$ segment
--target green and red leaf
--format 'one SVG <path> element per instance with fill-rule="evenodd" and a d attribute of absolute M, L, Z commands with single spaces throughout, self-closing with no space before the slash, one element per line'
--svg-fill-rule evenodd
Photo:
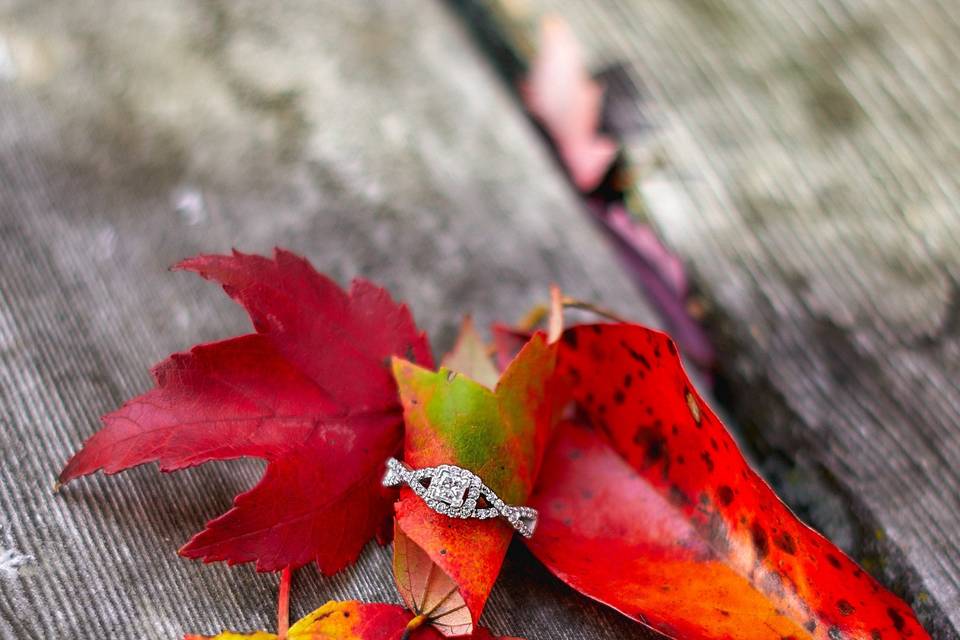
<path fill-rule="evenodd" d="M 830 542 L 798 520 L 747 463 L 729 434 L 695 389 L 683 369 L 671 338 L 659 332 L 626 323 L 578 326 L 564 332 L 557 371 L 570 382 L 583 425 L 561 424 L 548 452 L 532 503 L 540 510 L 540 525 L 529 547 L 556 575 L 578 590 L 663 633 L 679 638 L 699 638 L 865 640 L 928 637 L 907 605 L 885 589 Z"/>
<path fill-rule="evenodd" d="M 452 463 L 476 473 L 503 500 L 512 504 L 524 504 L 533 488 L 554 419 L 552 385 L 558 346 L 548 344 L 541 333 L 531 339 L 502 375 L 494 390 L 443 366 L 436 372 L 399 359 L 393 363 L 404 411 L 406 428 L 404 459 L 414 469 Z M 394 572 L 404 602 L 417 613 L 429 613 L 432 624 L 448 635 L 468 634 L 475 626 L 496 578 L 514 530 L 502 520 L 460 520 L 436 513 L 408 488 L 403 488 L 396 509 Z"/>
<path fill-rule="evenodd" d="M 391 355 L 402 355 L 430 367 L 432 360 L 425 336 L 417 330 L 407 307 L 393 301 L 383 289 L 358 279 L 347 293 L 298 256 L 278 249 L 273 259 L 237 253 L 229 256 L 200 256 L 177 266 L 222 284 L 225 291 L 248 311 L 257 332 L 175 354 L 154 369 L 156 387 L 104 418 L 104 426 L 70 459 L 60 476 L 61 483 L 101 470 L 109 474 L 153 461 L 164 471 L 173 471 L 211 461 L 253 456 L 268 461 L 264 477 L 254 488 L 236 498 L 233 509 L 211 522 L 181 549 L 182 555 L 207 561 L 256 562 L 257 570 L 272 571 L 316 561 L 323 572 L 332 573 L 352 563 L 389 514 L 391 497 L 378 486 L 385 459 L 401 449 L 403 424 L 396 388 L 387 364 Z"/>

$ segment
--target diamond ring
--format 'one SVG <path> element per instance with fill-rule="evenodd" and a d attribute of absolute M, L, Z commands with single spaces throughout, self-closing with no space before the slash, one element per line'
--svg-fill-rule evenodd
<path fill-rule="evenodd" d="M 486 519 L 500 516 L 508 521 L 519 533 L 528 538 L 532 536 L 537 522 L 537 511 L 530 507 L 508 505 L 483 483 L 480 478 L 468 470 L 452 465 L 443 465 L 414 470 L 394 457 L 387 460 L 387 471 L 383 479 L 383 486 L 394 487 L 406 483 L 433 510 L 448 517 L 465 519 L 469 518 Z"/>

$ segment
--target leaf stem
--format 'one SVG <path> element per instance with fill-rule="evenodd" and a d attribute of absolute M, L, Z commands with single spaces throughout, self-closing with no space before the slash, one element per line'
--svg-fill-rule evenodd
<path fill-rule="evenodd" d="M 292 568 L 288 565 L 282 571 L 280 581 L 278 599 L 278 611 L 277 634 L 278 640 L 286 640 L 289 627 L 289 597 L 292 578 Z"/>
<path fill-rule="evenodd" d="M 627 322 L 623 317 L 610 310 L 586 301 L 563 295 L 554 285 L 551 289 L 551 299 L 548 305 L 539 304 L 534 306 L 530 310 L 518 324 L 516 329 L 520 331 L 531 332 L 547 321 L 550 334 L 555 333 L 558 326 L 562 329 L 562 319 L 557 318 L 561 309 L 577 309 L 589 312 L 612 321 L 623 323 Z"/>
<path fill-rule="evenodd" d="M 591 312 L 595 314 L 613 321 L 623 323 L 628 322 L 613 311 L 596 305 L 592 303 L 565 296 L 561 298 L 562 307 L 579 309 Z"/>
<path fill-rule="evenodd" d="M 420 614 L 411 619 L 407 625 L 400 639 L 401 640 L 409 640 L 411 633 L 415 630 L 423 625 L 427 620 L 427 616 L 423 614 Z"/>

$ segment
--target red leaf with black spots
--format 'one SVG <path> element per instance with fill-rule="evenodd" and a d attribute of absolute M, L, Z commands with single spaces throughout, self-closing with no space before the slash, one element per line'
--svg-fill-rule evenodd
<path fill-rule="evenodd" d="M 665 334 L 630 324 L 574 326 L 563 334 L 558 369 L 573 385 L 573 395 L 586 425 L 562 424 L 547 454 L 533 500 L 540 513 L 539 533 L 528 543 L 535 554 L 566 583 L 665 634 L 680 638 L 776 639 L 809 637 L 827 640 L 928 638 L 908 606 L 884 588 L 826 539 L 799 521 L 747 464 L 728 432 L 689 382 L 671 339 Z"/>
<path fill-rule="evenodd" d="M 237 253 L 229 256 L 200 256 L 177 266 L 222 284 L 225 291 L 248 311 L 257 333 L 195 347 L 187 353 L 176 354 L 153 369 L 157 387 L 104 417 L 104 425 L 67 464 L 59 479 L 63 483 L 98 470 L 111 474 L 148 462 L 157 462 L 162 471 L 174 471 L 213 460 L 254 457 L 268 461 L 261 483 L 236 498 L 233 509 L 211 522 L 181 549 L 182 555 L 207 561 L 256 562 L 257 570 L 272 571 L 316 561 L 323 572 L 332 573 L 353 562 L 390 513 L 391 498 L 379 488 L 385 459 L 398 451 L 402 443 L 402 413 L 389 365 L 390 356 L 399 355 L 431 367 L 429 347 L 406 307 L 393 301 L 381 287 L 356 279 L 347 293 L 301 258 L 279 249 L 273 259 Z"/>

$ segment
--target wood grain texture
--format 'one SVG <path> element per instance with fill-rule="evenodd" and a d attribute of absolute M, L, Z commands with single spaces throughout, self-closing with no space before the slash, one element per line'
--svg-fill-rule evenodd
<path fill-rule="evenodd" d="M 957 638 L 960 627 L 960 193 L 960 123 L 957 110 L 960 22 L 957 3 L 934 0 L 613 0 L 597 3 L 568 0 L 478 3 L 512 25 L 505 32 L 520 52 L 531 49 L 517 24 L 532 26 L 543 11 L 566 16 L 586 48 L 594 70 L 609 70 L 608 123 L 624 137 L 635 172 L 640 206 L 669 243 L 688 263 L 708 305 L 729 407 L 751 442 L 766 458 L 777 457 L 820 477 L 851 516 L 838 541 L 915 607 L 935 638 Z M 805 514 L 836 538 L 832 524 Z M 793 490 L 787 476 L 777 486 L 790 497 Z"/>
<path fill-rule="evenodd" d="M 216 287 L 165 267 L 189 255 L 238 249 L 263 252 L 278 244 L 302 253 L 342 282 L 359 273 L 382 282 L 410 305 L 441 349 L 450 346 L 462 313 L 472 312 L 479 323 L 517 318 L 531 303 L 542 301 L 553 280 L 579 297 L 604 301 L 643 321 L 651 317 L 578 210 L 577 202 L 533 131 L 455 17 L 433 2 L 236 1 L 46 2 L 11 0 L 0 8 L 0 638 L 176 638 L 185 633 L 272 627 L 276 578 L 245 567 L 206 566 L 177 557 L 174 550 L 258 477 L 261 467 L 238 460 L 162 477 L 152 468 L 85 480 L 52 495 L 53 479 L 69 453 L 98 428 L 98 417 L 151 385 L 146 367 L 174 351 L 249 330 L 246 318 Z M 496 631 L 535 638 L 637 638 L 637 626 L 566 589 L 520 549 L 512 552 L 483 620 Z M 295 576 L 294 619 L 332 597 L 397 602 L 388 549 L 370 547 L 355 567 L 327 580 L 308 567 Z"/>

